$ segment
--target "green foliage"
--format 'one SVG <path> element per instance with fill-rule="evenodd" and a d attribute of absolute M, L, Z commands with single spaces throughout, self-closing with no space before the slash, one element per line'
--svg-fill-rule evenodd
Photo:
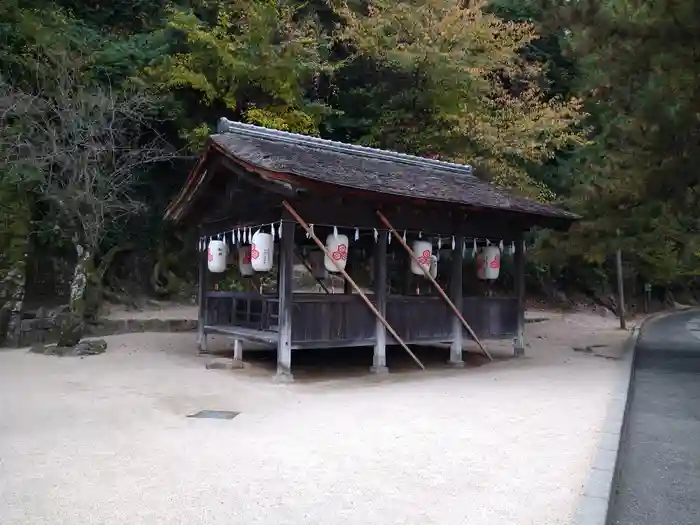
<path fill-rule="evenodd" d="M 138 111 L 149 124 L 131 129 L 137 150 L 156 137 L 198 153 L 221 116 L 268 127 L 471 163 L 480 177 L 540 201 L 555 201 L 583 214 L 584 220 L 564 235 L 541 232 L 533 266 L 533 281 L 560 278 L 585 290 L 609 287 L 610 257 L 618 245 L 635 276 L 669 288 L 700 287 L 700 210 L 699 139 L 700 18 L 692 1 L 645 3 L 617 0 L 542 3 L 529 0 L 462 1 L 458 0 L 176 0 L 118 0 L 114 2 L 0 0 L 0 81 L 44 101 L 59 99 L 47 93 L 61 84 L 47 81 L 37 92 L 37 79 L 52 79 L 65 63 L 85 93 L 110 93 L 118 100 L 135 93 L 144 102 Z M 0 256 L 24 250 L 28 227 L 34 224 L 56 244 L 69 244 L 81 225 L 62 220 L 58 231 L 41 185 L 51 168 L 46 162 L 17 163 L 6 137 L 17 137 L 40 113 L 26 111 L 24 120 L 5 91 L 0 99 L 3 122 L 0 154 Z M 127 201 L 148 204 L 148 213 L 121 230 L 110 222 L 97 251 L 105 253 L 128 237 L 141 243 L 133 252 L 153 261 L 144 280 L 179 282 L 192 268 L 167 256 L 166 240 L 148 252 L 148 239 L 162 234 L 161 210 L 186 177 L 191 162 L 184 162 L 138 173 L 138 181 L 122 194 Z M 56 126 L 61 152 L 72 139 L 67 127 Z"/>
<path fill-rule="evenodd" d="M 20 185 L 13 183 L 10 177 L 5 176 L 0 181 L 0 276 L 4 275 L 17 266 L 24 263 L 28 250 L 28 241 L 31 229 L 31 208 L 29 196 Z"/>
<path fill-rule="evenodd" d="M 545 71 L 542 64 L 524 58 L 520 52 L 537 37 L 532 25 L 526 22 L 507 22 L 487 12 L 483 2 L 475 2 L 466 7 L 458 0 L 422 0 L 397 2 L 371 2 L 365 16 L 346 7 L 340 8 L 346 24 L 342 37 L 350 43 L 360 64 L 379 70 L 378 84 L 348 89 L 349 101 L 343 103 L 346 91 L 341 88 L 338 95 L 342 107 L 354 106 L 358 112 L 368 106 L 376 116 L 368 120 L 363 139 L 372 144 L 473 163 L 480 174 L 500 185 L 539 199 L 550 200 L 554 197 L 545 185 L 530 178 L 526 163 L 538 165 L 550 159 L 562 148 L 586 144 L 578 125 L 582 115 L 579 100 L 554 97 L 540 87 Z M 367 106 L 358 106 L 357 102 L 363 99 Z"/>
<path fill-rule="evenodd" d="M 104 28 L 109 31 L 125 33 L 151 30 L 157 27 L 162 20 L 166 9 L 169 4 L 169 0 L 110 0 L 106 1 L 86 0 L 59 0 L 58 4 L 70 11 L 93 26 Z"/>
<path fill-rule="evenodd" d="M 316 134 L 318 129 L 318 103 L 312 104 L 306 99 L 306 92 L 320 74 L 330 68 L 327 60 L 329 41 L 318 28 L 311 17 L 305 15 L 290 1 L 240 0 L 232 2 L 208 2 L 206 11 L 170 7 L 165 32 L 172 43 L 171 53 L 145 69 L 148 81 L 164 91 L 183 95 L 188 112 L 196 112 L 201 109 L 210 122 L 226 113 L 252 122 L 277 128 Z M 194 140 L 193 147 L 200 142 L 198 134 L 187 130 L 183 135 Z M 202 129 L 202 120 L 191 122 L 190 129 Z"/>
<path fill-rule="evenodd" d="M 318 135 L 318 125 L 312 117 L 303 111 L 286 108 L 272 107 L 274 108 L 260 109 L 252 107 L 245 111 L 244 115 L 245 119 L 248 123 L 269 128 L 309 135 Z"/>
<path fill-rule="evenodd" d="M 697 168 L 700 158 L 698 117 L 700 101 L 696 84 L 699 76 L 700 24 L 694 3 L 689 1 L 648 3 L 609 0 L 601 3 L 583 2 L 563 6 L 555 11 L 559 24 L 569 30 L 569 50 L 580 71 L 577 87 L 585 97 L 593 131 L 591 144 L 574 152 L 568 160 L 568 202 L 587 218 L 559 247 L 574 257 L 582 256 L 593 264 L 601 264 L 617 246 L 622 246 L 626 259 L 644 279 L 657 285 L 695 287 L 699 284 L 700 262 L 697 253 L 700 236 L 699 210 L 700 178 Z"/>

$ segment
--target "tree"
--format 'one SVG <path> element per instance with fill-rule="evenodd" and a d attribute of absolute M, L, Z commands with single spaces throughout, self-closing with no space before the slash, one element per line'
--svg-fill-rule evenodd
<path fill-rule="evenodd" d="M 601 265 L 617 246 L 622 246 L 628 260 L 637 270 L 643 280 L 671 290 L 683 291 L 700 285 L 700 228 L 697 211 L 700 207 L 700 177 L 698 173 L 700 128 L 700 93 L 696 85 L 700 70 L 700 25 L 696 1 L 646 3 L 605 1 L 599 2 L 586 1 L 550 6 L 554 17 L 569 35 L 569 51 L 580 69 L 579 89 L 591 114 L 592 141 L 589 146 L 576 152 L 570 164 L 570 203 L 586 217 L 558 246 L 576 259 Z"/>
<path fill-rule="evenodd" d="M 310 13 L 305 13 L 290 0 L 238 0 L 231 2 L 201 2 L 196 8 L 184 9 L 173 7 L 169 10 L 166 32 L 172 44 L 171 52 L 145 70 L 147 82 L 166 92 L 175 94 L 184 106 L 183 133 L 193 147 L 199 147 L 211 130 L 210 123 L 225 115 L 260 125 L 309 134 L 317 134 L 319 122 L 326 110 L 323 105 L 308 99 L 307 94 L 327 67 L 328 41 Z"/>
<path fill-rule="evenodd" d="M 84 73 L 85 57 L 65 52 L 47 55 L 38 60 L 33 85 L 23 86 L 6 79 L 0 79 L 0 90 L 6 101 L 0 129 L 0 150 L 6 160 L 4 170 L 18 180 L 32 178 L 37 195 L 45 210 L 44 225 L 48 223 L 58 237 L 70 238 L 78 257 L 71 286 L 70 307 L 73 317 L 63 328 L 60 344 L 66 346 L 76 345 L 82 334 L 83 322 L 94 306 L 91 295 L 100 291 L 95 264 L 105 235 L 119 227 L 130 216 L 142 211 L 145 205 L 133 195 L 134 185 L 152 164 L 173 160 L 175 153 L 156 128 L 153 98 L 146 92 L 129 88 L 118 91 L 93 81 Z"/>
<path fill-rule="evenodd" d="M 369 2 L 364 13 L 344 5 L 337 8 L 344 18 L 345 29 L 341 36 L 353 53 L 355 64 L 365 64 L 364 69 L 378 69 L 379 86 L 344 86 L 340 79 L 339 104 L 347 113 L 364 112 L 366 107 L 377 114 L 366 128 L 365 141 L 381 146 L 411 151 L 420 154 L 432 153 L 443 157 L 473 163 L 480 174 L 501 185 L 542 200 L 551 200 L 553 196 L 547 187 L 529 177 L 527 163 L 540 164 L 551 158 L 560 149 L 586 142 L 578 125 L 583 115 L 579 100 L 551 97 L 542 87 L 545 70 L 543 64 L 525 59 L 519 52 L 537 37 L 531 24 L 524 22 L 507 22 L 486 11 L 486 2 L 478 1 L 467 4 L 457 0 L 421 0 L 392 2 L 379 0 Z M 344 103 L 344 99 L 363 97 L 366 105 Z"/>
<path fill-rule="evenodd" d="M 0 171 L 0 345 L 4 342 L 11 324 L 17 322 L 23 305 L 26 279 L 26 270 L 31 222 L 31 196 L 24 191 L 24 186 L 4 171 Z M 4 111 L 2 106 L 4 97 L 0 96 L 0 116 Z"/>

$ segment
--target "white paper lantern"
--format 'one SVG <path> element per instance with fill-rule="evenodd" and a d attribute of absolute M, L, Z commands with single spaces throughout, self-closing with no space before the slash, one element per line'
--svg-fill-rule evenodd
<path fill-rule="evenodd" d="M 223 273 L 226 269 L 226 258 L 227 252 L 226 245 L 223 241 L 217 240 L 211 240 L 208 246 L 208 270 L 214 273 Z"/>
<path fill-rule="evenodd" d="M 434 254 L 431 258 L 430 268 L 429 272 L 431 276 L 433 279 L 437 278 L 438 268 L 438 257 Z"/>
<path fill-rule="evenodd" d="M 251 246 L 243 246 L 238 248 L 238 256 L 239 270 L 242 276 L 249 276 L 253 275 L 254 271 L 251 262 Z"/>
<path fill-rule="evenodd" d="M 477 276 L 481 279 L 490 280 L 494 280 L 498 278 L 500 272 L 501 258 L 501 252 L 498 246 L 492 246 L 484 247 L 477 257 Z"/>
<path fill-rule="evenodd" d="M 413 242 L 412 248 L 413 256 L 411 260 L 411 272 L 416 275 L 425 275 L 421 267 L 430 272 L 432 257 L 432 243 L 422 240 L 418 240 Z"/>
<path fill-rule="evenodd" d="M 332 258 L 330 260 L 328 256 L 324 256 L 324 267 L 330 272 L 338 272 L 346 267 L 348 254 L 349 240 L 347 236 L 342 234 L 329 234 L 326 240 L 326 248 Z"/>
<path fill-rule="evenodd" d="M 324 265 L 324 256 L 323 252 L 319 251 L 314 251 L 309 254 L 309 264 L 311 268 L 312 276 L 316 279 L 322 280 L 328 278 L 328 272 Z"/>
<path fill-rule="evenodd" d="M 267 272 L 271 270 L 273 266 L 274 242 L 274 238 L 270 233 L 256 232 L 253 236 L 251 246 L 251 264 L 254 271 L 261 272 Z"/>

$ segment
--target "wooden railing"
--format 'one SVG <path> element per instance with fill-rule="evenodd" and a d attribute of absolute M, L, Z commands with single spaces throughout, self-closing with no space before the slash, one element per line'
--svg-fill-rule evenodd
<path fill-rule="evenodd" d="M 295 346 L 352 346 L 374 343 L 376 318 L 357 294 L 294 294 L 292 304 L 292 341 Z M 388 296 L 386 318 L 402 339 L 411 343 L 449 341 L 452 335 L 452 312 L 441 298 L 433 296 Z M 208 292 L 205 324 L 215 326 L 237 326 L 250 329 L 270 331 L 277 331 L 279 304 L 277 298 L 253 293 L 225 292 Z M 464 297 L 462 313 L 479 338 L 502 338 L 516 335 L 518 315 L 516 298 Z M 468 339 L 469 335 L 465 330 L 464 337 Z M 368 298 L 373 301 L 371 293 Z"/>
<path fill-rule="evenodd" d="M 211 291 L 206 294 L 207 303 L 205 324 L 209 325 L 230 326 L 239 326 L 252 329 L 261 330 L 269 330 L 270 316 L 268 305 L 268 298 L 255 293 L 235 292 L 221 292 Z"/>

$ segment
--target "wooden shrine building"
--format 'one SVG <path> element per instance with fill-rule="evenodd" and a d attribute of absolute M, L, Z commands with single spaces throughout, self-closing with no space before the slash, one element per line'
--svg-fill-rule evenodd
<path fill-rule="evenodd" d="M 513 196 L 475 177 L 468 166 L 271 130 L 223 119 L 182 190 L 167 209 L 166 218 L 199 231 L 200 264 L 198 345 L 205 352 L 208 333 L 230 335 L 238 347 L 252 341 L 277 348 L 277 379 L 291 381 L 293 350 L 374 345 L 373 372 L 386 372 L 386 346 L 419 344 L 450 343 L 449 363 L 461 366 L 463 339 L 514 338 L 515 356 L 524 353 L 524 233 L 535 227 L 567 229 L 577 216 L 550 206 Z M 223 274 L 211 273 L 211 240 L 222 241 L 235 282 L 246 282 L 240 275 L 251 259 L 235 257 L 239 250 L 258 256 L 251 237 L 260 232 L 271 234 L 273 269 L 246 278 L 256 283 L 244 291 L 213 289 L 212 281 Z M 511 263 L 507 281 L 512 293 L 496 295 L 468 269 L 476 252 L 489 245 L 497 247 Z M 301 263 L 315 272 L 322 290 L 317 292 L 294 290 L 294 273 Z M 411 263 L 422 264 L 408 245 L 419 240 L 428 242 L 431 268 L 417 266 L 425 275 L 410 274 Z M 309 263 L 314 253 L 326 259 L 326 268 L 345 278 L 345 288 L 335 293 L 321 269 Z M 327 242 L 347 235 L 347 245 L 329 247 Z M 329 256 L 346 265 L 342 273 Z M 357 284 L 365 274 L 367 285 Z"/>

